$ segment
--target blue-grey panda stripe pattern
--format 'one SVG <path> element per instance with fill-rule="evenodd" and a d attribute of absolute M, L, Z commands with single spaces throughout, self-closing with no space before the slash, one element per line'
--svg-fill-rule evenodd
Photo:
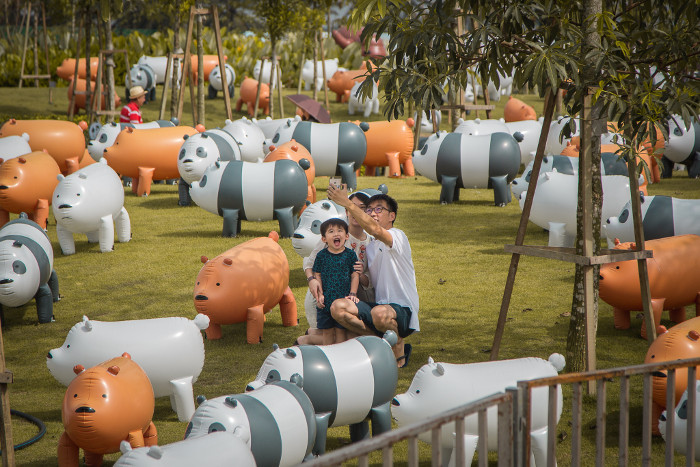
<path fill-rule="evenodd" d="M 296 204 L 297 200 L 301 200 L 306 199 L 308 188 L 306 176 L 303 170 L 296 161 L 286 159 L 282 159 L 274 162 L 274 179 L 273 208 L 275 209 Z"/>
<path fill-rule="evenodd" d="M 658 195 L 650 198 L 652 199 L 643 204 L 648 204 L 643 220 L 643 229 L 646 240 L 669 237 L 674 235 L 673 200 L 671 197 Z"/>
<path fill-rule="evenodd" d="M 518 172 L 520 167 L 520 150 L 517 142 L 511 135 L 501 132 L 491 133 L 489 153 L 489 178 L 498 176 L 507 175 L 507 181 L 510 182 L 514 179 Z"/>
<path fill-rule="evenodd" d="M 628 176 L 628 171 L 627 166 L 623 159 L 619 158 L 617 154 L 608 152 L 603 152 L 605 153 L 601 153 L 601 159 L 603 166 L 603 175 L 621 175 Z"/>
<path fill-rule="evenodd" d="M 244 409 L 249 419 L 254 419 L 255 423 L 250 425 L 251 450 L 254 456 L 257 465 L 279 465 L 281 459 L 282 449 L 282 438 L 276 421 L 273 415 L 266 406 L 257 399 L 245 394 L 238 394 L 229 397 L 238 401 Z"/>
<path fill-rule="evenodd" d="M 131 123 L 120 123 L 121 129 L 122 130 L 124 130 L 126 128 L 134 128 L 134 125 Z"/>
<path fill-rule="evenodd" d="M 280 386 L 287 390 L 297 401 L 305 416 L 307 429 L 308 439 L 306 452 L 307 456 L 312 451 L 315 441 L 315 414 L 313 410 L 313 405 L 311 405 L 308 395 L 300 388 L 295 384 L 288 381 L 277 381 L 269 384 Z"/>
<path fill-rule="evenodd" d="M 339 122 L 338 149 L 338 162 L 354 162 L 354 169 L 358 170 L 364 160 L 363 156 L 361 161 L 357 159 L 357 154 L 362 154 L 366 155 L 367 151 L 367 144 L 366 137 L 358 125 L 350 122 Z"/>
<path fill-rule="evenodd" d="M 440 145 L 436 160 L 436 174 L 438 183 L 442 183 L 442 176 L 457 176 L 457 182 L 456 186 L 464 189 L 463 181 L 461 175 L 461 141 L 462 133 L 447 133 L 442 138 L 441 144 L 439 139 L 435 142 Z"/>
<path fill-rule="evenodd" d="M 695 135 L 694 143 L 692 151 L 692 154 L 699 154 L 700 152 L 700 125 L 697 121 L 693 121 L 692 126 L 694 130 L 694 137 Z"/>
<path fill-rule="evenodd" d="M 547 156 L 552 158 L 552 169 L 560 173 L 565 174 L 573 174 L 574 172 L 572 162 L 570 158 L 566 156 L 561 156 L 556 155 L 552 156 Z"/>
<path fill-rule="evenodd" d="M 236 159 L 233 149 L 228 141 L 224 137 L 217 133 L 213 131 L 209 131 L 202 133 L 212 139 L 216 145 L 219 152 L 219 159 L 223 161 L 231 161 Z"/>
<path fill-rule="evenodd" d="M 302 355 L 304 382 L 303 380 L 304 391 L 309 397 L 313 404 L 316 413 L 330 412 L 329 426 L 332 425 L 336 415 L 338 402 L 337 385 L 335 375 L 332 366 L 325 353 L 318 346 L 300 346 L 299 349 Z"/>
<path fill-rule="evenodd" d="M 35 241 L 26 236 L 18 235 L 7 235 L 0 237 L 0 241 L 11 240 L 18 242 L 27 247 L 31 251 L 37 262 L 40 273 L 40 284 L 46 284 L 51 274 L 50 262 L 47 254 L 43 248 Z"/>
<path fill-rule="evenodd" d="M 311 122 L 302 121 L 297 123 L 293 133 L 292 139 L 296 140 L 300 144 L 306 148 L 310 152 L 312 152 L 311 139 Z"/>
<path fill-rule="evenodd" d="M 383 402 L 390 401 L 396 393 L 396 389 L 398 372 L 396 362 L 393 356 L 393 352 L 388 352 L 381 348 L 388 345 L 385 341 L 377 339 L 371 336 L 361 336 L 356 339 L 362 344 L 368 354 L 372 368 L 373 376 L 374 391 L 372 407 L 380 406 Z"/>
<path fill-rule="evenodd" d="M 157 123 L 160 128 L 167 127 L 171 127 L 175 126 L 171 121 L 165 120 L 156 120 L 155 123 Z"/>
<path fill-rule="evenodd" d="M 239 209 L 239 219 L 247 219 L 244 212 L 242 186 L 242 180 L 243 162 L 239 161 L 229 161 L 226 166 L 222 175 L 218 193 L 217 206 L 219 215 L 223 216 L 222 208 Z"/>

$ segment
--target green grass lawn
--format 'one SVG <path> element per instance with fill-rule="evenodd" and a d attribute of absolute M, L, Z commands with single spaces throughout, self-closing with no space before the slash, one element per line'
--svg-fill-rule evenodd
<path fill-rule="evenodd" d="M 129 243 L 115 243 L 114 252 L 102 254 L 96 244 L 87 244 L 85 236 L 76 236 L 77 254 L 63 257 L 57 241 L 55 220 L 51 216 L 48 232 L 54 246 L 55 264 L 63 299 L 55 305 L 56 323 L 38 325 L 34 301 L 20 308 L 6 309 L 3 333 L 6 364 L 15 376 L 9 388 L 11 408 L 37 416 L 46 423 L 47 433 L 40 441 L 16 453 L 18 466 L 56 466 L 56 444 L 62 432 L 61 405 L 65 390 L 49 373 L 45 363 L 47 351 L 61 345 L 69 329 L 85 315 L 92 319 L 110 321 L 174 316 L 195 317 L 192 291 L 203 254 L 211 258 L 244 241 L 279 229 L 276 222 L 244 222 L 238 238 L 221 238 L 222 219 L 196 206 L 178 207 L 176 186 L 157 184 L 149 197 L 138 198 L 127 190 L 125 206 L 131 218 L 133 237 Z M 405 178 L 359 177 L 358 188 L 375 187 L 384 182 L 400 205 L 396 225 L 406 232 L 411 242 L 421 305 L 421 331 L 408 339 L 414 350 L 407 368 L 399 371 L 398 393 L 406 391 L 416 371 L 431 357 L 437 362 L 468 363 L 488 360 L 510 260 L 503 246 L 514 242 L 521 211 L 515 201 L 503 208 L 494 207 L 491 189 L 463 189 L 459 203 L 439 205 L 440 186 L 421 176 Z M 572 264 L 522 256 L 500 352 L 500 359 L 534 356 L 546 358 L 553 352 L 565 353 L 574 271 Z M 302 306 L 306 287 L 301 258 L 292 249 L 290 239 L 280 239 L 291 269 L 289 282 L 299 305 L 300 326 L 283 328 L 277 307 L 267 315 L 262 345 L 247 345 L 244 325 L 224 326 L 222 340 L 205 342 L 206 356 L 204 368 L 193 390 L 210 398 L 244 391 L 246 383 L 252 380 L 274 343 L 286 348 L 307 328 Z M 642 320 L 634 317 L 632 328 L 626 331 L 614 330 L 612 309 L 601 301 L 597 345 L 598 368 L 608 368 L 642 363 L 648 344 L 638 336 Z M 64 87 L 54 90 L 54 104 L 48 104 L 48 89 L 0 88 L 0 116 L 63 115 L 68 105 Z M 186 424 L 178 421 L 167 398 L 158 398 L 154 418 L 161 445 L 175 442 L 183 438 Z M 650 193 L 700 199 L 700 183 L 681 174 L 648 188 Z M 641 379 L 632 390 L 630 460 L 641 459 Z M 565 410 L 559 426 L 558 464 L 568 465 L 571 391 L 565 388 Z M 584 460 L 595 453 L 595 402 L 587 398 L 583 424 Z M 617 393 L 612 383 L 609 393 L 607 459 L 616 459 Z M 221 126 L 225 117 L 222 100 L 207 101 L 207 127 Z M 17 418 L 12 419 L 14 440 L 16 444 L 32 436 L 36 428 Z M 330 429 L 328 447 L 332 450 L 349 442 L 347 427 Z M 542 229 L 530 223 L 525 243 L 545 245 L 548 237 Z M 655 438 L 653 464 L 663 463 L 664 441 Z M 330 104 L 334 122 L 347 118 L 343 106 Z M 320 176 L 316 181 L 319 199 L 324 199 L 328 178 Z M 156 118 L 159 106 L 153 103 L 144 109 L 145 120 Z M 535 95 L 523 96 L 541 113 L 542 103 Z M 422 462 L 430 462 L 429 448 L 422 444 Z M 405 451 L 394 452 L 397 464 L 405 462 Z M 120 455 L 107 455 L 105 465 L 111 465 Z M 502 116 L 502 101 L 493 116 Z M 290 115 L 291 103 L 284 104 Z"/>

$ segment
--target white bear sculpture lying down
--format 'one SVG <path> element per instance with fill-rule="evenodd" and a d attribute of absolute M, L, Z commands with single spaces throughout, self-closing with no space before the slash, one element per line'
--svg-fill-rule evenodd
<path fill-rule="evenodd" d="M 392 402 L 392 416 L 401 427 L 424 419 L 429 416 L 449 410 L 516 386 L 519 381 L 555 376 L 563 369 L 565 363 L 562 354 L 552 354 L 547 361 L 534 357 L 466 364 L 435 363 L 431 357 L 427 364 L 419 369 L 406 393 L 397 395 Z M 533 388 L 531 400 L 532 451 L 537 467 L 547 466 L 547 450 L 548 388 Z M 478 443 L 478 419 L 475 413 L 465 419 L 465 436 L 464 440 L 466 465 L 470 465 Z M 440 442 L 443 453 L 443 465 L 455 465 L 455 427 L 452 423 L 442 427 Z M 487 410 L 488 436 L 488 450 L 496 450 L 498 441 L 497 410 L 495 406 Z M 561 416 L 562 406 L 562 389 L 557 386 L 557 422 Z M 422 433 L 419 439 L 431 443 L 431 433 Z"/>

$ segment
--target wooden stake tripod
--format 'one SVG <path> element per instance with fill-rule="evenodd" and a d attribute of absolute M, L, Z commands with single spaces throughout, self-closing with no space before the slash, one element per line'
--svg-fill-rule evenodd
<path fill-rule="evenodd" d="M 595 318 L 593 312 L 594 286 L 594 266 L 612 262 L 636 259 L 638 264 L 641 293 L 648 341 L 652 342 L 656 337 L 654 318 L 652 313 L 646 259 L 652 257 L 652 251 L 644 250 L 644 238 L 642 225 L 638 181 L 636 175 L 636 160 L 628 162 L 628 168 L 636 245 L 637 251 L 615 250 L 601 250 L 601 255 L 593 256 L 592 212 L 591 155 L 593 150 L 588 143 L 592 132 L 591 109 L 591 95 L 585 96 L 581 120 L 581 133 L 582 150 L 580 156 L 579 169 L 582 173 L 583 182 L 578 188 L 584 191 L 583 221 L 584 239 L 582 256 L 577 254 L 574 248 L 563 248 L 523 245 L 524 238 L 549 130 L 555 106 L 555 95 L 550 89 L 545 98 L 544 119 L 525 201 L 514 245 L 505 245 L 505 250 L 512 253 L 511 261 L 490 356 L 491 360 L 497 360 L 513 289 L 520 255 L 535 256 L 575 263 L 583 266 L 584 282 L 584 299 L 586 342 L 586 371 L 596 370 Z M 591 394 L 595 393 L 595 383 L 590 381 L 586 390 Z"/>
<path fill-rule="evenodd" d="M 41 4 L 44 50 L 46 66 L 46 74 L 39 74 L 38 55 L 38 19 L 36 15 L 34 17 L 34 34 L 33 38 L 34 74 L 25 74 L 25 67 L 29 38 L 30 24 L 32 9 L 32 4 L 30 0 L 27 4 L 26 10 L 27 14 L 21 68 L 21 73 L 18 87 L 22 88 L 24 79 L 34 79 L 36 87 L 39 87 L 39 79 L 45 79 L 50 80 L 51 76 L 49 68 L 49 58 L 45 9 L 43 4 Z M 49 102 L 52 103 L 52 87 L 49 85 Z"/>
<path fill-rule="evenodd" d="M 105 61 L 105 56 L 109 56 L 113 58 L 114 54 L 123 54 L 127 71 L 126 78 L 127 90 L 132 87 L 130 68 L 127 51 L 124 49 L 114 49 L 110 50 L 99 50 L 99 56 L 98 69 L 96 79 L 96 91 L 92 97 L 92 111 L 90 123 L 100 119 L 102 115 L 114 116 L 121 114 L 119 109 L 110 108 L 110 100 L 108 96 L 114 93 L 115 89 L 108 89 L 108 85 L 103 81 L 106 81 L 106 74 L 104 73 Z M 106 106 L 105 110 L 101 110 L 101 104 L 102 96 L 104 96 Z"/>
<path fill-rule="evenodd" d="M 226 74 L 225 69 L 225 61 L 223 57 L 223 49 L 220 30 L 218 12 L 216 5 L 206 8 L 199 8 L 191 7 L 188 24 L 186 44 L 184 54 L 184 62 L 183 72 L 180 81 L 180 90 L 176 117 L 180 122 L 184 101 L 184 82 L 191 70 L 191 58 L 190 54 L 192 43 L 192 39 L 194 20 L 195 16 L 211 14 L 214 22 L 214 27 L 221 78 L 224 97 L 224 102 L 228 120 L 232 119 L 232 114 Z M 194 124 L 200 123 L 197 118 L 195 102 L 192 98 L 192 105 Z M 203 73 L 204 67 L 204 63 L 198 63 L 198 72 L 203 80 L 204 78 Z M 191 93 L 193 96 L 192 84 L 190 79 L 190 85 Z M 166 73 L 166 81 L 168 79 Z"/>

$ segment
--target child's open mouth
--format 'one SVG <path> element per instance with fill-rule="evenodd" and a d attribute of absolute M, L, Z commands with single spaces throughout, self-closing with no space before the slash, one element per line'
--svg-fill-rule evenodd
<path fill-rule="evenodd" d="M 333 243 L 335 247 L 339 247 L 341 244 L 342 243 L 340 238 L 334 238 L 333 241 Z"/>

